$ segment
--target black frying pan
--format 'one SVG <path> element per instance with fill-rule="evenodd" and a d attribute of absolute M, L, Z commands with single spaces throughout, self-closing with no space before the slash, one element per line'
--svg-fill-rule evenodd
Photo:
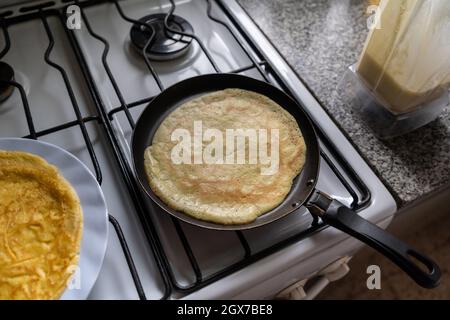
<path fill-rule="evenodd" d="M 151 102 L 143 112 L 136 125 L 132 140 L 132 154 L 136 175 L 142 187 L 150 198 L 169 214 L 183 221 L 200 227 L 217 230 L 246 230 L 262 226 L 282 218 L 295 211 L 300 206 L 305 205 L 311 213 L 320 217 L 325 223 L 351 235 L 377 250 L 395 263 L 420 285 L 426 288 L 433 288 L 437 286 L 441 276 L 439 268 L 436 263 L 382 229 L 364 219 L 341 203 L 315 188 L 318 177 L 320 160 L 318 143 L 315 131 L 309 118 L 298 104 L 286 94 L 270 84 L 240 75 L 230 74 L 210 74 L 196 77 L 182 81 L 164 91 Z M 144 151 L 152 142 L 154 134 L 162 122 L 168 115 L 185 102 L 207 93 L 222 90 L 229 88 L 237 88 L 256 92 L 267 96 L 288 111 L 296 119 L 304 137 L 307 149 L 306 162 L 301 174 L 295 179 L 291 192 L 283 202 L 275 209 L 261 216 L 250 224 L 234 226 L 221 225 L 199 220 L 170 208 L 152 191 L 148 183 L 144 165 Z"/>

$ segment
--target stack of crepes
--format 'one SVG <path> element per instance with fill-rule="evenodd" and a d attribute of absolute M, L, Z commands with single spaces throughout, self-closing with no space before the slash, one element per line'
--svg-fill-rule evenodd
<path fill-rule="evenodd" d="M 66 288 L 72 275 L 77 268 L 82 232 L 83 217 L 79 199 L 72 187 L 59 172 L 57 168 L 49 164 L 42 158 L 26 153 L 20 152 L 0 151 L 0 299 L 58 299 Z"/>

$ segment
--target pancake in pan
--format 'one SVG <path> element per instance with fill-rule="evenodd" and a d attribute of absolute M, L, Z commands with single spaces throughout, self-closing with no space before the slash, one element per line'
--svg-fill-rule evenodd
<path fill-rule="evenodd" d="M 0 299 L 56 299 L 60 297 L 77 265 L 78 261 L 82 231 L 82 211 L 78 197 L 73 189 L 56 168 L 37 156 L 22 152 L 0 151 Z"/>
<path fill-rule="evenodd" d="M 227 225 L 239 225 L 253 222 L 257 217 L 275 208 L 282 203 L 290 191 L 295 177 L 299 175 L 304 165 L 306 152 L 306 146 L 297 122 L 289 113 L 271 99 L 256 93 L 239 89 L 227 89 L 202 96 L 186 103 L 179 107 L 164 120 L 156 132 L 151 145 L 145 152 L 145 167 L 151 189 L 165 203 L 172 208 L 201 220 Z M 224 161 L 213 163 L 194 163 L 195 146 L 191 156 L 191 163 L 174 163 L 172 151 L 181 141 L 173 138 L 173 133 L 180 128 L 187 130 L 195 138 L 195 123 L 201 122 L 203 130 L 216 129 L 223 133 L 223 137 L 225 141 L 227 129 L 251 129 L 258 130 L 265 129 L 267 133 L 279 132 L 279 160 L 278 169 L 274 174 L 268 175 L 261 174 L 268 165 L 259 161 L 255 164 L 248 161 L 244 164 L 225 164 L 227 149 L 223 147 Z M 245 141 L 245 154 L 249 161 L 250 140 Z M 266 142 L 267 150 L 271 150 L 273 140 L 268 136 Z M 203 140 L 200 151 L 204 152 L 211 140 L 207 141 Z M 262 140 L 258 140 L 258 151 Z M 237 154 L 237 142 L 234 150 Z"/>

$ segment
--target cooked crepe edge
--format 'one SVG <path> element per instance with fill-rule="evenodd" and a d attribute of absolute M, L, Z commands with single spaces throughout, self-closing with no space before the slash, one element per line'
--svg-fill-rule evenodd
<path fill-rule="evenodd" d="M 6 165 L 10 164 L 17 165 L 19 161 L 23 164 L 28 164 L 39 165 L 43 168 L 47 168 L 50 164 L 46 160 L 39 156 L 26 152 L 20 151 L 0 150 L 0 164 L 6 162 Z"/>
<path fill-rule="evenodd" d="M 249 212 L 239 211 L 239 214 L 235 216 L 230 214 L 222 215 L 215 214 L 210 211 L 202 210 L 197 206 L 193 205 L 185 206 L 181 206 L 178 202 L 167 196 L 165 194 L 158 185 L 146 167 L 146 171 L 150 186 L 153 192 L 167 205 L 172 209 L 183 213 L 192 218 L 198 219 L 206 222 L 210 222 L 222 225 L 243 225 L 248 224 L 256 220 L 260 216 L 269 212 L 279 206 L 290 193 L 290 189 L 282 195 L 280 195 L 279 200 L 275 201 L 273 205 L 267 206 L 255 206 L 260 209 Z M 292 182 L 291 187 L 292 189 Z"/>
<path fill-rule="evenodd" d="M 76 223 L 78 226 L 77 233 L 75 233 L 75 239 L 74 241 L 77 245 L 75 252 L 76 252 L 69 265 L 70 266 L 79 266 L 80 255 L 84 225 L 84 216 L 80 200 L 78 195 L 73 187 L 55 166 L 53 166 L 57 171 L 60 180 L 67 189 L 67 191 L 72 199 L 76 202 L 75 211 L 74 215 L 77 218 Z M 60 290 L 55 293 L 54 300 L 59 299 L 67 289 L 69 281 L 75 272 L 75 269 L 69 273 L 65 279 L 65 285 L 60 288 Z"/>

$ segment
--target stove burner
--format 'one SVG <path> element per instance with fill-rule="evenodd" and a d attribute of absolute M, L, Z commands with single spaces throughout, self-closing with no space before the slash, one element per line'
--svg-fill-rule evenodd
<path fill-rule="evenodd" d="M 0 61 L 0 80 L 7 81 L 13 81 L 14 79 L 14 71 L 12 67 L 8 64 L 4 62 Z M 12 94 L 14 90 L 14 86 L 8 84 L 0 81 L 0 103 L 6 101 Z"/>
<path fill-rule="evenodd" d="M 192 42 L 192 38 L 173 33 L 166 30 L 164 26 L 164 20 L 167 14 L 153 14 L 144 17 L 139 20 L 152 26 L 156 34 L 152 44 L 147 50 L 146 54 L 149 59 L 161 61 L 170 60 L 180 57 L 187 52 Z M 152 31 L 144 26 L 134 24 L 130 33 L 131 40 L 135 48 L 141 53 L 148 41 L 152 35 Z M 189 22 L 182 18 L 176 15 L 172 15 L 169 20 L 169 25 L 172 29 L 189 34 L 193 34 L 194 32 L 193 28 Z"/>

